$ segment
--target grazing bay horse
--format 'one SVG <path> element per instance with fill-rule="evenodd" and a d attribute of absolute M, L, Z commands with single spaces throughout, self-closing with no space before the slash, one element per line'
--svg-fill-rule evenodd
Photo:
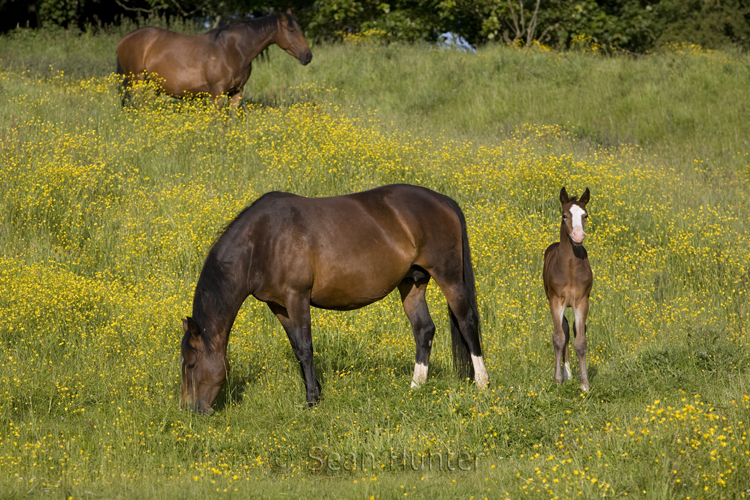
<path fill-rule="evenodd" d="M 586 363 L 587 344 L 586 339 L 586 322 L 589 306 L 589 296 L 593 282 L 593 275 L 583 243 L 585 237 L 584 228 L 587 216 L 586 206 L 590 198 L 590 193 L 587 187 L 579 200 L 575 197 L 569 197 L 563 186 L 559 198 L 562 205 L 562 219 L 560 231 L 560 241 L 549 246 L 545 251 L 543 272 L 544 288 L 548 299 L 553 322 L 553 342 L 555 354 L 555 371 L 554 380 L 559 383 L 572 378 L 569 360 L 569 327 L 565 312 L 568 306 L 574 310 L 574 347 L 579 361 L 582 390 L 589 391 L 589 384 Z"/>
<path fill-rule="evenodd" d="M 226 379 L 229 364 L 226 355 L 230 329 L 243 302 L 250 295 L 266 303 L 284 328 L 300 365 L 306 388 L 306 400 L 309 405 L 314 405 L 322 392 L 314 370 L 311 325 L 311 307 L 343 311 L 357 309 L 381 300 L 397 287 L 416 342 L 416 360 L 411 387 L 417 387 L 427 380 L 428 365 L 435 329 L 425 297 L 428 282 L 433 278 L 447 299 L 451 328 L 454 365 L 461 377 L 473 377 L 480 388 L 488 386 L 489 377 L 483 362 L 475 283 L 464 216 L 455 200 L 431 190 L 413 185 L 388 185 L 360 193 L 324 198 L 307 198 L 275 191 L 262 196 L 230 222 L 209 252 L 196 286 L 192 316 L 183 320 L 181 405 L 203 414 L 213 414 L 211 407 Z"/>
<path fill-rule="evenodd" d="M 127 34 L 117 45 L 117 74 L 122 75 L 124 84 L 123 105 L 129 97 L 129 88 L 135 81 L 153 77 L 157 78 L 164 92 L 175 97 L 183 97 L 204 93 L 211 95 L 217 102 L 222 95 L 228 95 L 231 105 L 238 104 L 250 74 L 253 59 L 274 43 L 306 65 L 312 60 L 312 54 L 298 21 L 288 12 L 252 19 L 212 30 L 197 36 L 181 34 L 155 27 L 144 27 Z"/>

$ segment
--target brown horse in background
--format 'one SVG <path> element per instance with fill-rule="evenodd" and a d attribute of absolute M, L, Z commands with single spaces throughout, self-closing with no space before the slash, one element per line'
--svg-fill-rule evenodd
<path fill-rule="evenodd" d="M 181 34 L 155 27 L 140 28 L 126 35 L 120 42 L 117 49 L 117 73 L 123 76 L 123 106 L 129 98 L 129 89 L 133 83 L 155 76 L 166 93 L 175 97 L 183 97 L 204 93 L 211 95 L 217 103 L 221 95 L 228 95 L 231 105 L 238 104 L 250 74 L 253 59 L 274 43 L 306 65 L 312 60 L 312 53 L 295 18 L 289 11 L 260 18 L 247 20 L 231 25 L 211 30 L 198 36 Z"/>
<path fill-rule="evenodd" d="M 273 192 L 259 198 L 232 221 L 210 250 L 196 286 L 192 316 L 183 320 L 181 405 L 208 415 L 228 372 L 227 347 L 230 330 L 242 303 L 250 295 L 268 304 L 286 332 L 303 374 L 308 405 L 319 399 L 321 389 L 314 370 L 311 324 L 311 307 L 344 311 L 357 309 L 382 299 L 398 287 L 405 312 L 411 324 L 416 345 L 416 356 L 412 388 L 426 381 L 435 328 L 424 296 L 430 279 L 434 278 L 447 300 L 451 327 L 454 366 L 462 377 L 473 377 L 480 388 L 488 386 L 489 378 L 483 362 L 474 276 L 464 216 L 457 203 L 448 197 L 425 188 L 409 185 L 389 185 L 359 193 L 325 198 L 306 198 L 287 193 Z"/>
<path fill-rule="evenodd" d="M 584 228 L 587 216 L 586 206 L 590 198 L 590 193 L 588 187 L 579 200 L 575 197 L 569 197 L 563 186 L 559 198 L 562 205 L 562 218 L 559 243 L 554 243 L 546 249 L 544 258 L 543 279 L 553 321 L 553 342 L 555 353 L 555 371 L 554 380 L 559 383 L 572 378 L 569 360 L 569 327 L 565 312 L 568 307 L 572 307 L 574 314 L 574 347 L 579 360 L 581 384 L 583 391 L 589 391 L 589 384 L 586 363 L 587 346 L 586 341 L 586 322 L 589 306 L 589 295 L 594 281 L 586 250 L 582 244 L 585 237 Z"/>

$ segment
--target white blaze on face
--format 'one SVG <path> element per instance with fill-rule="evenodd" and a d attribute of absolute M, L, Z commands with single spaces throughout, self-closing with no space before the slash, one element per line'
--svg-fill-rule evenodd
<path fill-rule="evenodd" d="M 486 388 L 489 383 L 489 376 L 486 368 L 483 362 L 482 356 L 477 356 L 471 355 L 472 360 L 475 372 L 475 381 L 478 387 L 482 389 Z"/>
<path fill-rule="evenodd" d="M 427 377 L 428 369 L 427 365 L 419 363 L 415 363 L 413 379 L 411 383 L 411 388 L 418 388 L 422 383 L 426 382 Z"/>
<path fill-rule="evenodd" d="M 571 237 L 574 242 L 579 244 L 583 242 L 585 236 L 583 228 L 583 216 L 587 213 L 584 209 L 579 206 L 574 204 L 569 208 L 572 218 L 572 225 L 573 229 L 571 235 Z"/>

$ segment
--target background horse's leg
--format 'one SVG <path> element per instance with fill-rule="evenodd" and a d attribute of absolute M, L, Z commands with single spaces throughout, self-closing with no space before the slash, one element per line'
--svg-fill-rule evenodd
<path fill-rule="evenodd" d="M 240 101 L 244 91 L 244 87 L 239 87 L 241 88 L 237 89 L 236 93 L 230 96 L 229 101 L 229 105 L 230 109 L 236 109 L 239 107 Z"/>
<path fill-rule="evenodd" d="M 316 377 L 313 364 L 313 351 L 311 329 L 310 305 L 309 299 L 297 298 L 290 301 L 286 308 L 274 303 L 268 303 L 269 307 L 279 320 L 288 335 L 293 351 L 299 362 L 306 386 L 306 402 L 312 407 L 320 397 L 321 389 Z"/>
<path fill-rule="evenodd" d="M 572 379 L 572 374 L 569 361 L 569 340 L 570 336 L 569 329 L 569 324 L 567 319 L 563 313 L 562 320 L 562 326 L 565 338 L 565 343 L 563 349 L 563 371 L 562 375 L 563 379 L 563 382 Z M 574 335 L 575 333 L 575 322 L 574 324 Z"/>
<path fill-rule="evenodd" d="M 586 320 L 589 306 L 588 301 L 588 297 L 574 306 L 575 323 L 574 324 L 574 347 L 579 361 L 581 384 L 581 388 L 584 392 L 589 390 L 589 385 L 586 362 L 587 347 L 586 334 Z"/>
<path fill-rule="evenodd" d="M 127 76 L 123 76 L 120 89 L 121 95 L 121 106 L 125 107 L 131 103 L 132 97 L 131 83 L 129 78 Z"/>
<path fill-rule="evenodd" d="M 414 373 L 411 387 L 416 388 L 426 381 L 431 348 L 435 331 L 435 326 L 430 316 L 427 303 L 425 299 L 425 294 L 430 277 L 428 276 L 416 282 L 411 277 L 404 279 L 398 286 L 405 312 L 411 324 L 416 345 L 416 352 Z"/>
<path fill-rule="evenodd" d="M 550 309 L 553 321 L 553 345 L 555 353 L 555 369 L 554 380 L 559 384 L 563 382 L 563 378 L 561 366 L 562 364 L 563 352 L 568 343 L 569 335 L 563 325 L 565 309 L 565 303 L 560 299 L 553 296 L 550 300 Z"/>

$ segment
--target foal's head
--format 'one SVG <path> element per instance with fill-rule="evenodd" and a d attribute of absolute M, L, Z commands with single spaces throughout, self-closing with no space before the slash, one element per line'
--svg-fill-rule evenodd
<path fill-rule="evenodd" d="M 570 197 L 566 191 L 564 186 L 560 193 L 560 201 L 562 205 L 562 227 L 570 239 L 573 245 L 578 246 L 582 245 L 585 237 L 584 228 L 588 214 L 586 210 L 586 206 L 590 198 L 590 193 L 587 187 L 579 200 L 576 196 Z"/>
<path fill-rule="evenodd" d="M 222 386 L 225 381 L 229 367 L 225 353 L 206 345 L 199 326 L 193 318 L 183 319 L 183 328 L 185 332 L 182 342 L 181 352 L 182 356 L 181 369 L 182 379 L 180 403 L 180 408 L 184 407 L 202 414 L 211 415 L 214 411 L 211 407 L 215 401 Z"/>
<path fill-rule="evenodd" d="M 300 61 L 302 65 L 306 65 L 311 61 L 312 57 L 311 50 L 303 35 L 301 27 L 290 11 L 283 13 L 278 13 L 279 30 L 274 41 L 281 48 Z"/>

